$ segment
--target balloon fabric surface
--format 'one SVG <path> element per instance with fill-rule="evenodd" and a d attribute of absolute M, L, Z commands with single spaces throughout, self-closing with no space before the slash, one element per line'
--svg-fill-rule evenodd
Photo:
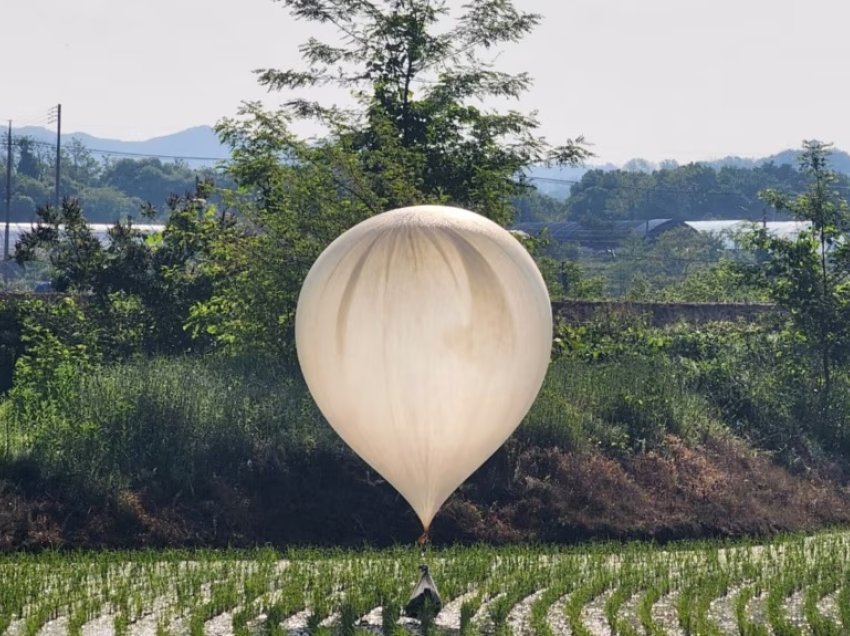
<path fill-rule="evenodd" d="M 315 261 L 301 289 L 296 314 L 296 344 L 299 361 L 309 389 L 325 418 L 348 445 L 402 494 L 418 515 L 426 531 L 440 506 L 469 475 L 503 444 L 529 410 L 543 382 L 550 358 L 552 331 L 551 305 L 544 281 L 532 258 L 516 239 L 497 224 L 473 212 L 444 206 L 418 206 L 390 211 L 365 220 L 338 237 Z"/>

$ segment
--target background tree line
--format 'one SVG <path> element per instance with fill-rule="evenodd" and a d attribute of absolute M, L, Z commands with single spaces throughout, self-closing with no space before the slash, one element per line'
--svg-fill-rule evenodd
<path fill-rule="evenodd" d="M 695 163 L 680 166 L 669 162 L 654 170 L 626 166 L 617 170 L 590 170 L 576 183 L 566 183 L 570 194 L 563 200 L 536 190 L 533 179 L 512 197 L 505 221 L 575 221 L 592 225 L 614 220 L 672 218 L 681 220 L 760 219 L 766 215 L 772 220 L 789 219 L 788 215 L 766 206 L 759 198 L 759 192 L 768 188 L 798 194 L 805 186 L 805 180 L 796 166 L 787 163 L 777 164 L 769 161 L 758 165 L 714 165 Z M 76 138 L 61 147 L 60 195 L 81 199 L 89 222 L 110 223 L 120 218 L 139 217 L 142 204 L 152 203 L 159 220 L 165 219 L 168 196 L 190 192 L 197 180 L 215 177 L 220 185 L 231 185 L 226 172 L 209 167 L 196 168 L 178 160 L 167 161 L 154 157 L 140 158 L 97 156 Z M 32 221 L 37 207 L 54 199 L 55 177 L 55 146 L 24 136 L 13 137 L 13 162 L 12 221 Z M 838 188 L 850 192 L 850 178 L 836 171 Z M 5 174 L 5 153 L 0 153 L 0 174 Z M 5 179 L 0 179 L 0 197 L 5 198 Z"/>
<path fill-rule="evenodd" d="M 217 173 L 213 168 L 193 168 L 184 162 L 163 160 L 153 157 L 132 158 L 126 157 L 96 156 L 79 140 L 73 139 L 60 148 L 60 174 L 59 197 L 73 197 L 81 201 L 85 209 L 86 218 L 92 223 L 110 223 L 131 217 L 140 218 L 143 205 L 150 204 L 158 220 L 165 218 L 168 198 L 175 194 L 181 195 L 193 190 L 198 179 L 208 179 Z M 55 200 L 55 146 L 24 136 L 13 136 L 11 218 L 14 223 L 34 221 L 36 208 Z M 6 138 L 0 140 L 0 201 L 6 201 Z"/>
<path fill-rule="evenodd" d="M 516 199 L 517 221 L 575 221 L 590 225 L 619 220 L 635 220 L 668 218 L 686 221 L 731 219 L 770 220 L 789 220 L 791 216 L 766 204 L 758 194 L 768 189 L 794 194 L 802 192 L 806 186 L 806 177 L 794 164 L 768 162 L 760 165 L 743 167 L 729 166 L 715 167 L 701 163 L 664 167 L 653 171 L 625 170 L 590 170 L 576 183 L 572 185 L 569 196 L 563 201 L 535 192 Z M 850 178 L 835 171 L 835 187 L 845 193 L 850 192 Z"/>

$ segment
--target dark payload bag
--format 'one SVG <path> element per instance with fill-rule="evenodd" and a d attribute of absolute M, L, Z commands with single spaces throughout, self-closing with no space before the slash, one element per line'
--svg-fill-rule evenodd
<path fill-rule="evenodd" d="M 410 598 L 405 606 L 404 611 L 406 616 L 421 620 L 426 619 L 432 619 L 438 614 L 442 607 L 442 603 L 436 585 L 431 577 L 427 565 L 420 565 L 419 568 L 422 573 L 419 581 L 413 591 Z"/>

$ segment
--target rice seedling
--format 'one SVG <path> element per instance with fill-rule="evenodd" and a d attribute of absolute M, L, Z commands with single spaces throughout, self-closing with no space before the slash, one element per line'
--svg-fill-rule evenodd
<path fill-rule="evenodd" d="M 465 634 L 533 635 L 552 636 L 551 610 L 564 599 L 563 619 L 575 636 L 586 636 L 600 626 L 584 624 L 588 616 L 602 617 L 613 634 L 628 636 L 639 633 L 661 636 L 665 630 L 653 619 L 653 608 L 663 597 L 670 608 L 673 598 L 682 632 L 702 636 L 734 631 L 744 636 L 816 634 L 839 635 L 850 622 L 850 534 L 833 532 L 807 537 L 784 537 L 765 543 L 690 542 L 659 547 L 647 544 L 591 544 L 569 548 L 544 546 L 454 547 L 431 550 L 425 557 L 446 606 L 454 603 L 453 629 Z M 284 635 L 294 622 L 312 633 L 362 633 L 364 617 L 371 616 L 371 628 L 393 636 L 402 633 L 401 610 L 416 580 L 421 556 L 411 549 L 352 551 L 307 549 L 239 551 L 161 551 L 18 554 L 0 555 L 0 632 L 36 636 L 49 624 L 73 636 L 84 633 L 86 624 L 94 620 L 110 622 L 117 636 L 130 634 L 136 622 L 145 621 L 156 634 L 203 634 L 210 621 L 229 621 L 235 636 Z M 720 626 L 715 609 L 722 600 L 733 624 Z M 425 633 L 442 634 L 441 618 L 419 626 Z M 820 603 L 828 596 L 828 611 Z"/>

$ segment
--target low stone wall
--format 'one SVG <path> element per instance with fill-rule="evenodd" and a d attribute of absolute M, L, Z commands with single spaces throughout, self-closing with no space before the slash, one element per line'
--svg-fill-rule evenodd
<path fill-rule="evenodd" d="M 612 301 L 566 300 L 552 302 L 554 317 L 570 324 L 582 324 L 606 314 L 644 316 L 651 325 L 659 326 L 682 321 L 696 323 L 719 321 L 754 320 L 761 316 L 779 311 L 774 305 L 763 303 L 667 303 Z"/>
<path fill-rule="evenodd" d="M 650 324 L 658 326 L 682 321 L 696 323 L 719 321 L 752 320 L 762 315 L 780 311 L 774 305 L 765 303 L 676 303 L 593 300 L 562 300 L 551 303 L 554 317 L 570 324 L 581 324 L 589 322 L 599 316 L 609 314 L 646 317 Z M 79 302 L 87 302 L 88 297 L 84 295 L 53 292 L 44 293 L 0 291 L 0 300 L 14 300 L 23 301 L 36 299 L 57 302 L 71 296 Z"/>

